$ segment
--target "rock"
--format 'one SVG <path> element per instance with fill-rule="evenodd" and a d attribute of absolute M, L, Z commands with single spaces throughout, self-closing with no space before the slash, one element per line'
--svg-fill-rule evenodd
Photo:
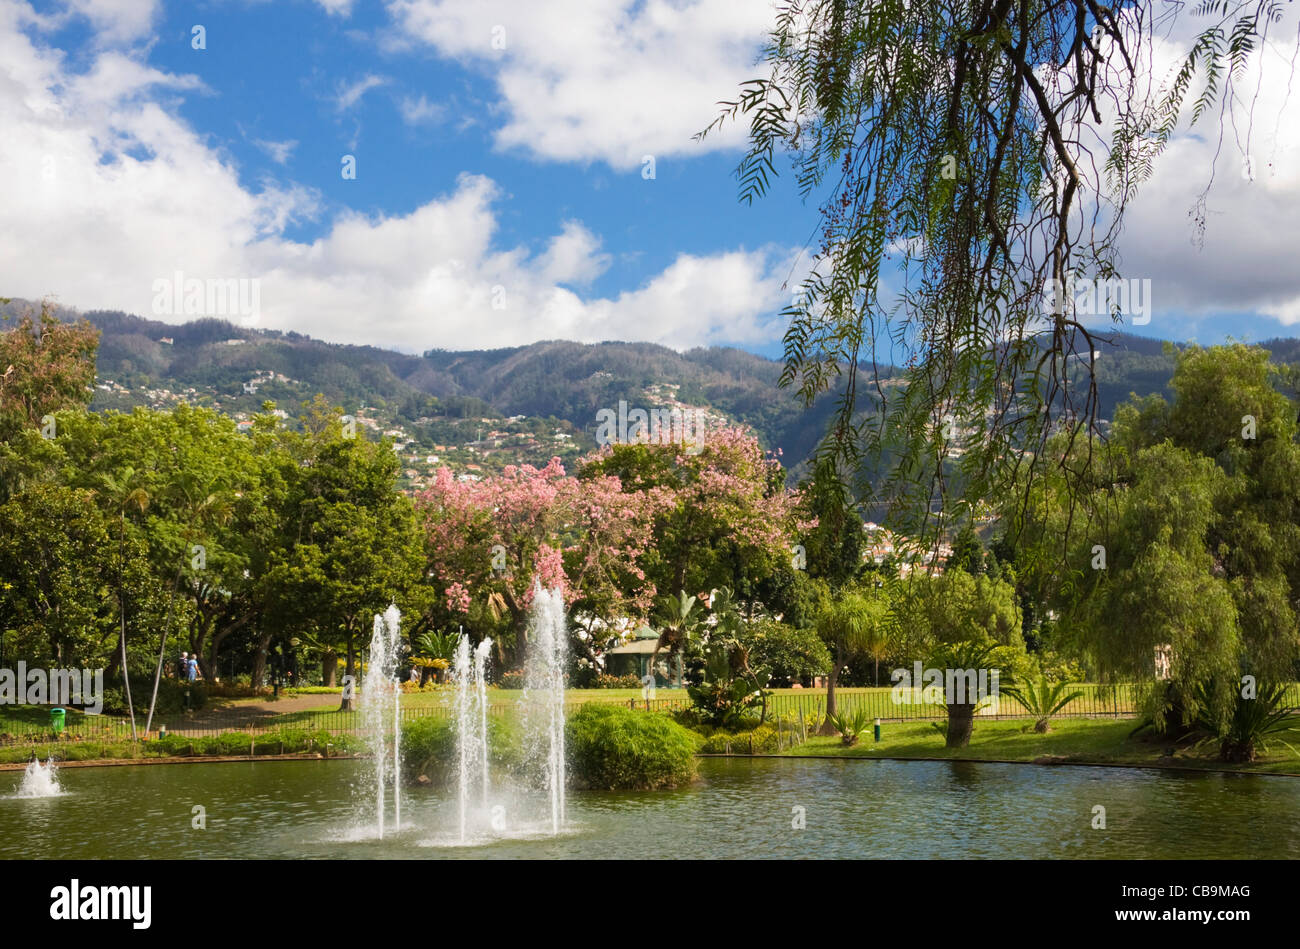
<path fill-rule="evenodd" d="M 432 783 L 427 775 L 422 774 L 417 777 L 417 784 L 424 785 L 429 785 Z"/>

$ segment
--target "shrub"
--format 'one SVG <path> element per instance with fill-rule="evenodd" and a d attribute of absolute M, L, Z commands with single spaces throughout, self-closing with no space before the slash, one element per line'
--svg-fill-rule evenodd
<path fill-rule="evenodd" d="M 204 739 L 195 739 L 195 754 L 201 754 L 223 756 L 248 755 L 252 741 L 251 736 L 246 733 L 236 732 L 226 732 L 219 735 Z"/>
<path fill-rule="evenodd" d="M 704 741 L 700 751 L 713 754 L 733 754 L 737 755 L 760 754 L 773 754 L 778 752 L 778 737 L 776 729 L 765 724 L 750 730 L 731 732 L 721 730 L 713 731 Z"/>
<path fill-rule="evenodd" d="M 631 710 L 618 705 L 587 702 L 566 722 L 566 741 L 569 753 L 569 770 L 576 786 L 607 790 L 674 788 L 693 780 L 696 769 L 695 753 L 699 740 L 697 736 L 665 715 Z"/>
<path fill-rule="evenodd" d="M 596 676 L 589 687 L 600 689 L 639 689 L 643 685 L 638 675 L 632 674 L 620 676 L 603 674 Z"/>
<path fill-rule="evenodd" d="M 522 689 L 524 686 L 524 673 L 520 670 L 508 670 L 499 674 L 495 684 L 502 689 Z"/>
<path fill-rule="evenodd" d="M 417 781 L 420 775 L 424 775 L 437 785 L 450 782 L 456 760 L 457 750 L 455 723 L 451 716 L 425 715 L 403 723 L 401 734 L 403 771 L 409 781 Z M 522 757 L 516 734 L 503 719 L 488 717 L 489 760 L 493 770 L 509 772 L 516 770 Z"/>
<path fill-rule="evenodd" d="M 248 676 L 241 676 L 241 680 L 209 681 L 205 683 L 207 697 L 235 698 L 260 696 L 273 694 L 273 689 L 269 687 L 253 687 L 248 681 Z M 285 694 L 292 694 L 296 691 L 306 691 L 287 688 L 282 688 L 281 692 Z"/>
<path fill-rule="evenodd" d="M 761 619 L 747 626 L 741 640 L 749 649 L 749 659 L 751 666 L 768 670 L 773 684 L 787 685 L 796 682 L 810 681 L 812 677 L 824 674 L 833 665 L 829 650 L 815 629 L 797 629 L 787 624 L 770 619 Z"/>
<path fill-rule="evenodd" d="M 281 689 L 282 693 L 289 696 L 298 695 L 339 694 L 342 692 L 341 686 L 300 686 Z"/>

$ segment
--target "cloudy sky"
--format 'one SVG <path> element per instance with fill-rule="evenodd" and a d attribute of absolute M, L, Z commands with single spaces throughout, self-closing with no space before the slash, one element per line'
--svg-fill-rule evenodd
<path fill-rule="evenodd" d="M 738 203 L 732 172 L 743 140 L 736 129 L 702 144 L 691 139 L 755 69 L 758 47 L 773 18 L 771 0 L 230 0 L 164 4 L 158 0 L 0 1 L 0 294 L 185 321 L 158 281 L 256 279 L 260 301 L 255 325 L 407 350 L 516 346 L 543 338 L 649 340 L 677 348 L 728 343 L 771 355 L 779 352 L 785 289 L 816 218 L 784 177 L 771 196 L 749 208 Z M 1300 108 L 1283 109 L 1296 30 L 1282 23 L 1251 68 L 1263 70 L 1248 171 L 1230 127 L 1216 167 L 1217 127 L 1180 135 L 1133 211 L 1123 251 L 1126 273 L 1152 280 L 1154 311 L 1148 335 L 1201 341 L 1293 335 L 1300 318 L 1300 173 L 1295 162 Z M 1216 168 L 1203 243 L 1197 245 L 1188 211 Z M 1171 61 L 1184 37 L 1171 36 L 1163 53 Z"/>

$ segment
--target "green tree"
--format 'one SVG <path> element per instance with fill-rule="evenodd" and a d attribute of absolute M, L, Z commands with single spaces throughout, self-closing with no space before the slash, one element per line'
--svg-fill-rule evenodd
<path fill-rule="evenodd" d="M 95 357 L 99 334 L 85 319 L 70 324 L 61 321 L 48 303 L 42 303 L 40 316 L 35 318 L 29 313 L 20 317 L 14 326 L 0 333 L 0 440 L 7 441 L 19 430 L 40 428 L 44 417 L 65 409 L 87 406 L 90 402 L 95 373 Z"/>
<path fill-rule="evenodd" d="M 279 539 L 259 591 L 259 607 L 264 620 L 254 655 L 254 681 L 265 669 L 270 639 L 305 627 L 314 630 L 321 640 L 338 644 L 345 657 L 345 674 L 357 679 L 358 644 L 374 616 L 392 603 L 416 615 L 424 601 L 420 590 L 424 561 L 423 540 L 410 499 L 395 490 L 400 462 L 388 445 L 346 436 L 339 421 L 340 409 L 323 410 L 319 399 L 310 409 L 305 433 L 280 432 L 282 449 L 275 474 L 286 486 L 278 522 Z M 346 692 L 340 708 L 350 710 L 352 699 Z"/>
<path fill-rule="evenodd" d="M 949 569 L 960 569 L 977 576 L 984 571 L 984 548 L 972 526 L 968 522 L 959 531 L 953 542 L 953 550 L 945 565 Z"/>
<path fill-rule="evenodd" d="M 946 687 L 949 670 L 987 669 L 986 682 L 993 666 L 1002 669 L 1006 663 L 1024 655 L 1020 616 L 1014 586 L 1005 580 L 984 575 L 974 576 L 962 570 L 949 570 L 940 575 L 916 574 L 898 592 L 895 603 L 896 628 L 902 637 L 899 647 L 924 660 L 928 668 L 944 669 Z M 977 701 L 955 690 L 944 697 L 948 715 L 946 738 L 948 747 L 963 747 L 969 743 Z"/>
<path fill-rule="evenodd" d="M 1225 723 L 1232 712 L 1232 688 L 1214 686 L 1218 679 L 1230 685 L 1243 673 L 1276 682 L 1289 677 L 1299 648 L 1296 611 L 1300 549 L 1300 457 L 1294 404 L 1273 388 L 1266 352 L 1238 345 L 1208 349 L 1190 348 L 1177 355 L 1172 406 L 1159 396 L 1136 400 L 1118 410 L 1110 444 L 1100 459 L 1093 487 L 1076 500 L 1062 479 L 1044 479 L 1019 525 L 1035 552 L 1026 565 L 1046 600 L 1062 613 L 1059 636 L 1105 675 L 1135 677 L 1146 689 L 1149 715 L 1161 731 L 1177 731 L 1200 720 Z M 1062 575 L 1055 566 L 1060 557 L 1041 554 L 1041 547 L 1073 534 L 1064 558 L 1072 567 Z M 1168 682 L 1154 679 L 1157 651 L 1169 661 Z M 1052 449 L 1069 463 L 1069 449 L 1059 444 Z M 1067 524 L 1081 510 L 1073 532 Z"/>
<path fill-rule="evenodd" d="M 842 590 L 825 605 L 816 628 L 833 655 L 833 661 L 827 680 L 826 720 L 822 724 L 819 735 L 835 735 L 836 730 L 831 718 L 837 711 L 835 690 L 841 670 L 852 657 L 866 653 L 890 621 L 889 603 L 882 588 L 869 587 Z"/>
<path fill-rule="evenodd" d="M 776 684 L 791 684 L 808 680 L 827 673 L 832 666 L 832 657 L 823 640 L 814 628 L 798 628 L 770 617 L 761 617 L 746 624 L 741 636 L 749 650 L 750 661 L 753 666 L 767 670 Z"/>

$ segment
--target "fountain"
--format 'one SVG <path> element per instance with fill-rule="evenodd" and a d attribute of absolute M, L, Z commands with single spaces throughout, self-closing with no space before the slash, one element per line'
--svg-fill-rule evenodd
<path fill-rule="evenodd" d="M 565 798 L 564 677 L 567 629 L 563 596 L 560 590 L 546 590 L 537 585 L 530 610 L 528 654 L 525 665 L 525 688 L 522 700 L 522 726 L 529 771 L 546 792 L 550 834 L 559 834 L 565 823 Z M 459 806 L 459 842 L 467 843 L 477 823 L 487 822 L 497 834 L 505 829 L 501 819 L 507 803 L 514 809 L 524 804 L 524 797 L 514 794 L 522 788 L 498 787 L 498 800 L 493 802 L 489 763 L 487 665 L 493 641 L 486 638 L 474 649 L 462 630 L 455 657 L 455 725 Z M 530 827 L 530 821 L 514 819 L 515 827 Z"/>
<path fill-rule="evenodd" d="M 479 784 L 481 790 L 480 805 L 486 809 L 490 785 L 487 726 L 486 666 L 492 643 L 487 637 L 471 652 L 469 639 L 462 630 L 458 643 L 455 664 L 456 698 L 456 738 L 457 742 L 460 834 L 462 843 L 466 840 L 473 784 Z"/>
<path fill-rule="evenodd" d="M 15 794 L 16 798 L 40 798 L 58 796 L 64 793 L 59 785 L 53 758 L 48 759 L 44 765 L 34 757 L 26 768 L 23 778 Z"/>
<path fill-rule="evenodd" d="M 376 806 L 376 829 L 379 839 L 383 839 L 385 824 L 385 791 L 389 780 L 393 785 L 394 811 L 394 826 L 400 828 L 400 699 L 401 691 L 396 679 L 398 669 L 400 638 L 400 612 L 394 604 L 381 615 L 375 614 L 370 650 L 370 660 L 360 699 L 363 727 L 370 737 L 373 751 L 373 776 Z M 392 758 L 388 753 L 391 734 Z"/>
<path fill-rule="evenodd" d="M 565 608 L 562 591 L 558 589 L 544 590 L 539 583 L 535 586 L 531 610 L 529 648 L 525 674 L 526 728 L 529 746 L 542 756 L 544 785 L 549 794 L 552 834 L 558 834 L 564 822 L 566 773 L 564 721 L 564 702 L 566 643 L 567 634 Z"/>

